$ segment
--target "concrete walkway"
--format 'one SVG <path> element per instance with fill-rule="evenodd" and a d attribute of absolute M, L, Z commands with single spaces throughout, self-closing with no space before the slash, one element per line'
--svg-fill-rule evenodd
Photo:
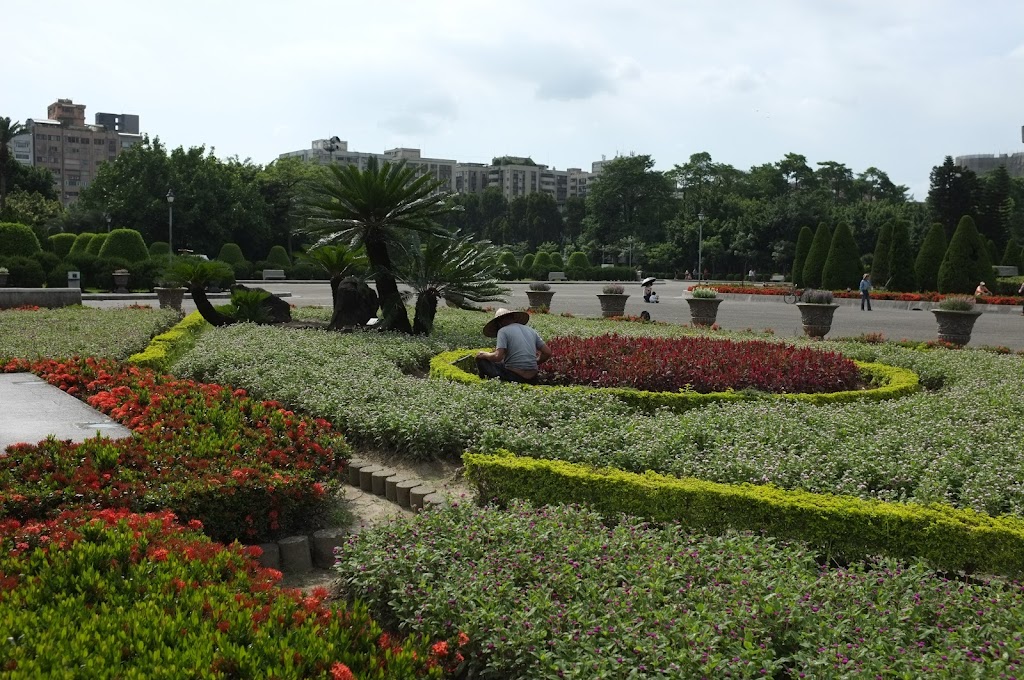
<path fill-rule="evenodd" d="M 119 438 L 129 437 L 132 432 L 83 402 L 29 373 L 0 374 L 0 453 L 14 443 L 36 443 L 52 435 L 61 440 L 69 439 L 76 442 L 101 434 L 106 437 Z"/>

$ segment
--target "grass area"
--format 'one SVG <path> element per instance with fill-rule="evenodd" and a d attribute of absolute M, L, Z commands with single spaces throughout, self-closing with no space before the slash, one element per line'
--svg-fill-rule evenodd
<path fill-rule="evenodd" d="M 150 339 L 173 324 L 179 316 L 171 310 L 140 308 L 97 309 L 78 306 L 53 309 L 40 309 L 35 311 L 13 310 L 0 311 L 0 358 L 65 358 L 78 355 L 100 358 L 125 359 L 130 355 L 145 348 Z"/>
<path fill-rule="evenodd" d="M 238 386 L 332 421 L 353 444 L 388 449 L 416 458 L 457 457 L 466 449 L 486 452 L 508 449 L 521 455 L 571 461 L 640 472 L 646 470 L 725 483 L 773 484 L 783 488 L 891 501 L 937 502 L 997 514 L 1024 515 L 1024 472 L 1024 431 L 1018 425 L 1024 417 L 1024 357 L 969 350 L 920 350 L 855 342 L 816 342 L 817 347 L 837 350 L 854 359 L 905 367 L 919 374 L 928 391 L 891 401 L 820 406 L 764 401 L 716 404 L 677 415 L 663 410 L 647 416 L 598 391 L 586 394 L 544 394 L 496 383 L 471 386 L 424 379 L 421 372 L 433 354 L 451 348 L 485 345 L 480 329 L 488 315 L 441 309 L 437 335 L 424 339 L 377 333 L 341 334 L 239 325 L 209 331 L 175 369 L 186 376 Z M 611 331 L 624 335 L 684 335 L 694 331 L 677 326 L 576 319 L 542 315 L 530 322 L 545 336 L 602 334 Z"/>

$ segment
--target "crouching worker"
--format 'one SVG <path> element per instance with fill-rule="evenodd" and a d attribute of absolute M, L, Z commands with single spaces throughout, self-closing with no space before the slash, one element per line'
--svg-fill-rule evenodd
<path fill-rule="evenodd" d="M 496 349 L 491 352 L 479 352 L 476 357 L 478 372 L 481 377 L 488 379 L 496 378 L 506 381 L 531 384 L 535 384 L 538 372 L 538 366 L 551 358 L 552 353 L 537 332 L 528 326 L 529 314 L 523 311 L 512 311 L 499 307 L 493 319 L 483 327 L 483 334 L 488 337 L 497 337 Z"/>

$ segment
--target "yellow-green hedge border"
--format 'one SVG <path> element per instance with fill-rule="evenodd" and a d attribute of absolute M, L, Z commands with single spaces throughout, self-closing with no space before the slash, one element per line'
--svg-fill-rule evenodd
<path fill-rule="evenodd" d="M 199 334 L 210 327 L 199 312 L 193 312 L 187 316 L 167 331 L 154 337 L 145 350 L 128 358 L 129 363 L 159 371 L 166 371 L 174 361 L 194 345 Z"/>
<path fill-rule="evenodd" d="M 912 394 L 920 388 L 918 375 L 910 370 L 884 364 L 855 361 L 863 378 L 876 387 L 864 390 L 841 391 L 828 393 L 768 394 L 750 395 L 744 392 L 731 391 L 712 393 L 682 392 L 655 392 L 624 388 L 596 388 L 585 386 L 534 386 L 509 383 L 522 388 L 550 391 L 591 393 L 596 390 L 614 396 L 636 408 L 644 410 L 653 410 L 664 407 L 679 412 L 717 402 L 757 399 L 778 399 L 819 405 L 860 401 L 877 401 L 896 398 Z M 467 384 L 475 384 L 484 380 L 476 374 L 459 367 L 457 363 L 475 356 L 478 351 L 491 351 L 486 349 L 461 349 L 444 352 L 432 358 L 430 364 L 430 376 Z"/>
<path fill-rule="evenodd" d="M 957 509 L 950 506 L 905 504 L 784 490 L 771 486 L 733 485 L 649 473 L 639 474 L 564 462 L 520 457 L 506 451 L 490 455 L 467 452 L 463 457 L 466 474 L 479 491 L 481 500 L 505 502 L 517 497 L 537 504 L 570 503 L 587 504 L 610 518 L 624 513 L 657 521 L 678 521 L 689 528 L 715 534 L 730 529 L 764 532 L 777 538 L 804 541 L 831 557 L 842 556 L 853 560 L 882 553 L 903 559 L 924 558 L 940 569 L 1018 576 L 1024 573 L 1024 520 L 1014 517 L 994 517 L 967 509 Z"/>

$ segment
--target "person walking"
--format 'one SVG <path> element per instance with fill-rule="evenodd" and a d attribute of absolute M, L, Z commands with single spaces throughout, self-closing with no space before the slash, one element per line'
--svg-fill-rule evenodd
<path fill-rule="evenodd" d="M 870 292 L 872 287 L 869 273 L 865 273 L 860 281 L 859 288 L 861 296 L 861 310 L 864 311 L 866 306 L 867 311 L 871 311 L 871 303 Z"/>

